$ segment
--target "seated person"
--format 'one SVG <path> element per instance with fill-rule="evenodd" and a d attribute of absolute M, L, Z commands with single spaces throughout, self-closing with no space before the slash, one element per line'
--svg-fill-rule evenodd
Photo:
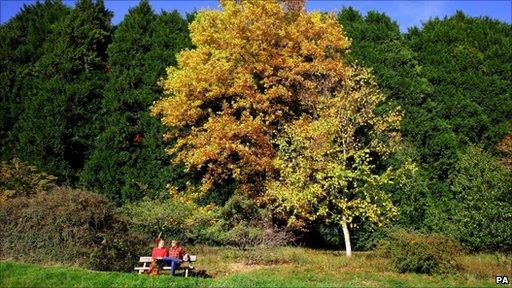
<path fill-rule="evenodd" d="M 171 246 L 168 250 L 168 256 L 162 259 L 166 264 L 171 266 L 171 276 L 175 275 L 175 271 L 183 261 L 186 254 L 185 250 L 176 240 L 172 240 L 171 245 Z"/>
<path fill-rule="evenodd" d="M 150 274 L 154 270 L 157 265 L 159 269 L 157 273 L 157 275 L 160 269 L 161 269 L 163 265 L 162 260 L 163 258 L 168 257 L 168 251 L 166 247 L 165 249 L 165 240 L 159 238 L 155 240 L 155 246 L 152 250 L 151 257 L 153 258 L 153 262 L 149 270 L 145 273 Z"/>

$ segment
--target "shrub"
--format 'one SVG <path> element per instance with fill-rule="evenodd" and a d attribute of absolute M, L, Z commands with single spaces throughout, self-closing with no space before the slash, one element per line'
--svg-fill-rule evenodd
<path fill-rule="evenodd" d="M 7 202 L 0 206 L 0 218 L 5 219 L 2 223 L 2 251 L 5 257 L 11 257 L 18 260 L 59 261 L 83 264 L 87 264 L 90 250 L 88 248 L 93 243 L 98 243 L 98 234 L 110 222 L 112 217 L 110 204 L 101 196 L 83 191 L 72 191 L 66 188 L 59 188 L 48 194 L 40 194 L 33 198 L 19 197 Z"/>
<path fill-rule="evenodd" d="M 470 146 L 457 164 L 450 178 L 451 189 L 453 193 L 452 205 L 448 206 L 450 219 L 440 227 L 440 231 L 457 239 L 471 251 L 512 251 L 512 229 L 510 229 L 512 221 L 512 172 L 501 165 L 495 158 L 478 147 Z"/>
<path fill-rule="evenodd" d="M 0 204 L 0 232 L 1 246 L 0 253 L 2 258 L 11 258 L 18 261 L 35 262 L 57 262 L 82 266 L 88 268 L 100 270 L 126 270 L 133 267 L 136 259 L 131 253 L 126 253 L 127 249 L 136 249 L 136 237 L 132 234 L 127 232 L 126 225 L 114 215 L 113 207 L 103 196 L 85 191 L 59 187 L 47 193 L 40 193 L 31 198 L 25 197 L 18 197 Z M 131 261 L 130 265 L 126 264 Z"/>
<path fill-rule="evenodd" d="M 148 248 L 152 244 L 152 240 L 160 235 L 165 239 L 175 239 L 181 242 L 189 242 L 188 232 L 191 228 L 187 219 L 191 218 L 196 207 L 192 204 L 175 202 L 171 200 L 161 201 L 153 201 L 148 200 L 137 203 L 128 204 L 118 209 L 119 214 L 129 220 L 128 225 L 130 230 L 143 235 Z"/>
<path fill-rule="evenodd" d="M 273 247 L 282 246 L 294 241 L 295 237 L 290 231 L 273 225 L 266 210 L 258 207 L 254 201 L 244 196 L 235 194 L 226 202 L 224 206 L 215 208 L 205 213 L 197 214 L 191 220 L 193 229 L 189 233 L 201 242 L 206 244 L 215 245 L 229 245 L 244 249 L 257 246 L 262 247 Z"/>
<path fill-rule="evenodd" d="M 225 229 L 223 233 L 227 236 L 224 239 L 227 245 L 231 245 L 242 249 L 246 249 L 249 247 L 264 247 L 269 248 L 283 246 L 294 241 L 295 238 L 293 234 L 286 229 L 276 227 L 268 220 L 264 220 L 258 223 L 247 223 L 241 222 L 229 230 Z"/>
<path fill-rule="evenodd" d="M 429 274 L 445 274 L 452 273 L 460 269 L 459 257 L 462 253 L 461 246 L 452 239 L 440 234 L 421 234 L 416 232 L 404 230 L 395 230 L 389 235 L 387 240 L 381 241 L 377 249 L 380 254 L 389 258 L 394 268 L 401 273 L 411 272 Z"/>
<path fill-rule="evenodd" d="M 36 167 L 25 164 L 18 159 L 15 158 L 10 161 L 4 161 L 0 162 L 0 203 L 12 198 L 24 196 L 32 196 L 40 192 L 48 191 L 55 187 L 55 183 L 56 177 L 45 173 L 38 172 Z"/>
<path fill-rule="evenodd" d="M 100 235 L 102 240 L 100 245 L 96 246 L 90 256 L 90 266 L 97 270 L 108 271 L 122 271 L 131 272 L 139 258 L 137 257 L 148 254 L 148 251 L 145 239 L 141 234 L 129 230 L 127 223 L 128 223 L 127 219 L 115 215 L 109 229 Z"/>
<path fill-rule="evenodd" d="M 128 204 L 118 209 L 119 214 L 128 219 L 128 226 L 129 230 L 142 235 L 148 251 L 154 240 L 159 235 L 165 239 L 177 239 L 178 241 L 197 244 L 198 243 L 213 245 L 226 245 L 235 246 L 243 249 L 256 246 L 272 247 L 285 245 L 294 239 L 292 234 L 286 230 L 273 226 L 263 209 L 258 208 L 253 201 L 245 197 L 237 195 L 232 197 L 223 207 L 217 207 L 213 205 L 199 206 L 190 202 L 182 202 L 177 199 L 172 199 L 161 202 L 148 200 L 133 204 Z"/>

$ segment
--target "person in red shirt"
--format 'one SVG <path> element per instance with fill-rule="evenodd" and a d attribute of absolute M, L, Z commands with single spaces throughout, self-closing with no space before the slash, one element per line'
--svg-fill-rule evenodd
<path fill-rule="evenodd" d="M 154 260 L 161 259 L 165 258 L 163 257 L 168 257 L 168 249 L 163 245 L 165 245 L 165 241 L 162 239 L 158 239 L 154 242 L 156 242 L 156 246 L 152 249 L 152 253 L 151 255 Z"/>
<path fill-rule="evenodd" d="M 171 265 L 171 276 L 175 275 L 175 271 L 183 261 L 186 254 L 185 250 L 176 240 L 172 240 L 171 245 L 171 246 L 168 250 L 168 256 L 163 258 L 163 260 L 167 265 Z"/>
<path fill-rule="evenodd" d="M 163 266 L 161 262 L 164 258 L 168 257 L 168 251 L 166 247 L 164 246 L 166 242 L 162 239 L 158 238 L 155 241 L 155 246 L 152 250 L 151 256 L 156 265 L 160 266 L 159 267 Z M 145 273 L 150 274 L 152 272 L 154 265 L 152 265 L 148 271 Z"/>

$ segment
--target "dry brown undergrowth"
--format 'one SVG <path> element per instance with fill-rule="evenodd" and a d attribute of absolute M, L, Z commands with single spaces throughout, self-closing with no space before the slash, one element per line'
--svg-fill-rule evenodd
<path fill-rule="evenodd" d="M 512 258 L 499 254 L 492 255 L 486 254 L 478 254 L 463 257 L 461 261 L 463 269 L 463 273 L 467 278 L 486 279 L 493 279 L 497 275 L 512 275 Z"/>

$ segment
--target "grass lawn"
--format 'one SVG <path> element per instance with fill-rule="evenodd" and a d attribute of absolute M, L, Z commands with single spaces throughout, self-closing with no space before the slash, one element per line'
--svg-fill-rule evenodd
<path fill-rule="evenodd" d="M 495 287 L 494 275 L 512 275 L 512 257 L 506 256 L 483 254 L 463 257 L 463 271 L 455 275 L 440 275 L 430 276 L 411 273 L 401 274 L 393 272 L 389 267 L 385 259 L 380 258 L 371 253 L 356 252 L 352 259 L 347 259 L 339 251 L 331 251 L 286 247 L 269 250 L 243 252 L 237 249 L 196 246 L 188 249 L 198 255 L 197 269 L 206 271 L 211 278 L 173 277 L 166 276 L 152 277 L 130 273 L 108 272 L 97 272 L 79 268 L 59 266 L 44 266 L 6 261 L 0 262 L 0 287 Z"/>

